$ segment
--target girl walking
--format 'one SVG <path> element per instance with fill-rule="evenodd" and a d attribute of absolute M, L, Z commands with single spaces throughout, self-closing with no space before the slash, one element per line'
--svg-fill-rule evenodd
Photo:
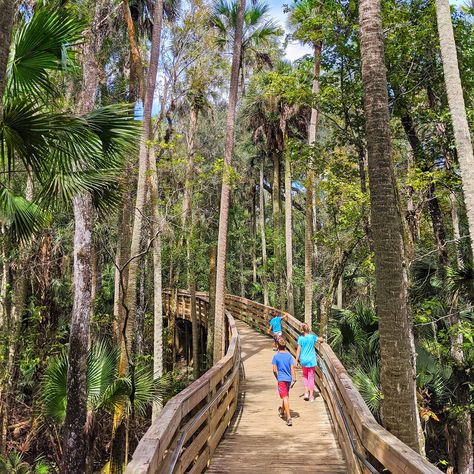
<path fill-rule="evenodd" d="M 302 328 L 303 334 L 298 337 L 297 344 L 298 344 L 296 356 L 296 361 L 301 365 L 303 374 L 303 381 L 305 389 L 304 400 L 312 402 L 314 401 L 314 391 L 315 387 L 314 378 L 314 373 L 317 363 L 315 345 L 318 340 L 318 336 L 310 331 L 308 324 L 303 324 Z M 322 338 L 320 341 L 323 342 Z"/>

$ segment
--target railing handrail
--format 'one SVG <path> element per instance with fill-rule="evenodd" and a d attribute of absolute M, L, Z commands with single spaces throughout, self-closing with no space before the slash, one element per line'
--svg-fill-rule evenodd
<path fill-rule="evenodd" d="M 327 343 L 318 343 L 318 353 L 326 365 L 335 369 L 333 375 L 340 395 L 345 409 L 345 417 L 351 420 L 353 428 L 362 447 L 383 465 L 393 473 L 428 474 L 441 474 L 441 471 L 412 449 L 384 428 L 377 422 L 353 383 L 351 378 L 344 367 L 331 348 Z M 284 311 L 238 296 L 228 295 L 227 300 L 233 300 L 260 310 L 262 315 L 267 315 L 274 310 L 287 317 L 283 327 L 287 329 L 287 341 L 292 352 L 296 352 L 296 338 L 302 331 L 303 323 Z M 328 395 L 333 395 L 326 392 L 326 401 L 329 405 Z M 346 431 L 346 427 L 339 426 L 340 431 Z M 367 466 L 359 466 L 363 473 Z M 342 438 L 349 439 L 342 433 Z M 334 419 L 335 424 L 339 422 Z M 345 452 L 347 458 L 347 448 Z"/>
<path fill-rule="evenodd" d="M 204 469 L 231 419 L 237 404 L 238 380 L 238 371 L 240 364 L 240 341 L 234 318 L 226 311 L 226 322 L 230 337 L 226 354 L 212 367 L 208 371 L 182 391 L 170 399 L 140 441 L 126 470 L 125 474 L 149 474 L 173 472 L 184 472 L 192 465 L 191 472 L 200 472 Z M 190 440 L 190 444 L 187 448 L 191 454 L 183 462 L 183 444 Z M 187 292 L 179 292 L 178 296 L 190 297 Z M 208 303 L 203 294 L 196 297 Z M 171 298 L 172 293 L 164 291 L 163 293 Z M 234 386 L 233 397 L 231 391 Z M 202 430 L 196 435 L 198 429 Z"/>
<path fill-rule="evenodd" d="M 263 332 L 267 329 L 270 313 L 274 310 L 286 316 L 283 327 L 286 332 L 290 352 L 296 353 L 297 338 L 301 333 L 303 323 L 284 311 L 238 296 L 226 295 L 226 322 L 230 340 L 225 356 L 202 376 L 168 402 L 140 442 L 125 474 L 146 474 L 182 472 L 188 470 L 198 473 L 204 470 L 235 411 L 238 391 L 238 370 L 240 363 L 240 341 L 234 318 L 243 320 L 254 328 Z M 367 458 L 369 454 L 394 474 L 442 474 L 438 469 L 378 424 L 362 398 L 344 367 L 327 343 L 318 343 L 318 354 L 324 365 L 323 372 L 317 371 L 317 383 L 331 413 L 337 435 L 351 471 L 355 473 L 373 472 Z M 188 292 L 181 291 L 175 294 L 184 302 L 183 315 L 188 317 L 186 299 L 190 297 Z M 208 305 L 206 293 L 197 293 L 196 298 Z M 172 291 L 164 291 L 171 308 Z M 205 315 L 200 314 L 202 323 Z"/>

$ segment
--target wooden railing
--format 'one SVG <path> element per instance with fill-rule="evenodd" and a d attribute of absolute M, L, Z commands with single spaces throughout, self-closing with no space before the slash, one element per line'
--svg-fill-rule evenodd
<path fill-rule="evenodd" d="M 126 474 L 189 473 L 201 473 L 207 465 L 237 407 L 240 360 L 240 342 L 234 319 L 230 313 L 226 310 L 226 355 L 201 377 L 169 401 L 143 437 L 134 453 L 132 460 L 126 468 Z M 188 293 L 180 292 L 177 298 L 172 294 L 164 292 L 164 310 L 176 311 L 178 317 L 189 319 L 190 311 L 190 298 Z M 200 319 L 203 323 L 207 317 L 208 301 L 204 296 L 197 296 L 197 305 Z"/>
<path fill-rule="evenodd" d="M 275 309 L 238 296 L 228 295 L 225 300 L 226 306 L 226 354 L 220 361 L 200 378 L 169 401 L 140 442 L 127 469 L 125 474 L 200 473 L 205 469 L 236 409 L 239 383 L 240 343 L 234 319 L 242 320 L 260 332 L 266 332 L 270 313 Z M 351 473 L 376 473 L 385 468 L 393 474 L 441 474 L 438 469 L 379 425 L 369 410 L 345 369 L 328 344 L 318 344 L 319 366 L 316 371 L 318 387 L 329 408 L 339 442 Z M 164 296 L 164 308 L 188 320 L 190 316 L 190 298 L 188 293 L 181 292 L 175 297 L 165 291 Z M 291 352 L 295 353 L 302 323 L 284 311 L 286 318 L 283 325 L 284 334 Z M 201 293 L 198 297 L 198 316 L 204 325 L 208 308 L 207 297 Z M 382 468 L 375 466 L 378 462 Z"/>
<path fill-rule="evenodd" d="M 378 424 L 354 385 L 349 375 L 329 345 L 319 343 L 317 347 L 318 351 L 318 367 L 315 380 L 321 393 L 329 408 L 339 441 L 351 473 L 376 473 L 380 471 L 372 465 L 378 463 L 393 474 L 438 474 L 442 472 Z M 244 321 L 255 329 L 266 332 L 270 312 L 277 310 L 241 297 L 229 295 L 226 298 L 226 307 L 236 319 Z M 292 353 L 296 353 L 297 339 L 301 333 L 302 323 L 288 313 L 281 312 L 286 318 L 283 324 L 284 336 Z"/>

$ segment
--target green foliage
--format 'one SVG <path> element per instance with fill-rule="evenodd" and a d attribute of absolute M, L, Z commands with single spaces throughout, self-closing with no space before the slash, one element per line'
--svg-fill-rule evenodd
<path fill-rule="evenodd" d="M 143 415 L 152 402 L 162 400 L 166 395 L 168 381 L 166 377 L 158 380 L 153 379 L 153 374 L 146 366 L 135 367 L 133 373 L 129 373 L 124 377 L 118 377 L 117 372 L 119 357 L 119 350 L 115 347 L 110 347 L 105 341 L 92 346 L 88 354 L 87 377 L 88 410 L 93 413 L 102 412 L 113 413 L 115 407 L 123 407 L 130 412 L 133 408 L 135 413 Z M 41 390 L 42 408 L 44 416 L 60 424 L 64 421 L 66 409 L 68 359 L 65 352 L 52 358 L 49 362 L 44 377 Z M 133 399 L 133 407 L 129 400 Z"/>

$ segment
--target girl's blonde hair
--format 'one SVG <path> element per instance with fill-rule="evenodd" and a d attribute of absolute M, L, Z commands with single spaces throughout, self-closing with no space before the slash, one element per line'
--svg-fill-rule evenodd
<path fill-rule="evenodd" d="M 304 323 L 302 326 L 302 329 L 303 333 L 306 333 L 310 332 L 310 329 L 308 324 Z"/>

